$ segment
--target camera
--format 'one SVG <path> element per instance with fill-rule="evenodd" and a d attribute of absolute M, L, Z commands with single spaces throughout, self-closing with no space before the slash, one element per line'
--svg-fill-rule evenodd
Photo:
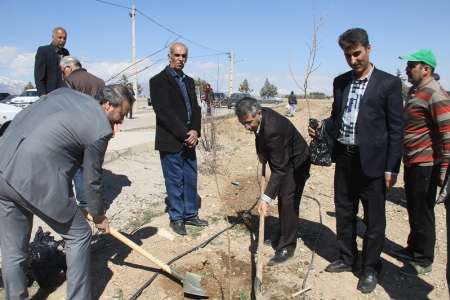
<path fill-rule="evenodd" d="M 310 118 L 309 121 L 309 127 L 310 127 L 315 130 L 316 129 L 318 128 L 319 124 L 319 120 L 318 120 L 314 118 Z"/>

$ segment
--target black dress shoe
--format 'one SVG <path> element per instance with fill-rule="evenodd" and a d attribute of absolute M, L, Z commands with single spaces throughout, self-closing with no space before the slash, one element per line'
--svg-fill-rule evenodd
<path fill-rule="evenodd" d="M 170 224 L 170 228 L 176 233 L 180 235 L 187 235 L 186 229 L 184 224 L 183 220 L 179 220 L 175 221 L 171 221 Z"/>
<path fill-rule="evenodd" d="M 361 275 L 357 285 L 357 289 L 366 294 L 372 292 L 375 288 L 378 282 L 378 274 L 376 271 L 372 270 L 364 270 Z"/>
<path fill-rule="evenodd" d="M 345 263 L 341 258 L 330 263 L 325 269 L 326 272 L 334 273 L 347 272 L 352 271 L 352 266 Z"/>
<path fill-rule="evenodd" d="M 198 217 L 195 217 L 187 219 L 184 221 L 185 225 L 198 226 L 205 227 L 203 226 L 208 226 L 208 221 L 201 219 L 197 216 Z"/>
<path fill-rule="evenodd" d="M 270 259 L 267 265 L 270 266 L 274 266 L 274 265 L 282 263 L 286 261 L 294 255 L 295 249 L 294 247 L 288 246 L 289 247 L 285 247 L 276 251 L 274 256 Z"/>
<path fill-rule="evenodd" d="M 273 239 L 269 237 L 265 238 L 264 243 L 264 245 L 270 246 L 274 249 L 276 249 L 278 245 L 280 239 L 279 236 L 274 238 Z"/>

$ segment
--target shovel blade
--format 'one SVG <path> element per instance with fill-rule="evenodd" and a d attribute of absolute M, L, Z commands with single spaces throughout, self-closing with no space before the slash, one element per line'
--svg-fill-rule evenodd
<path fill-rule="evenodd" d="M 197 296 L 203 297 L 207 297 L 206 293 L 201 286 L 201 281 L 202 277 L 199 275 L 193 273 L 187 272 L 186 272 L 182 281 L 183 285 L 184 293 Z"/>
<path fill-rule="evenodd" d="M 260 300 L 265 299 L 263 295 L 263 284 L 261 280 L 257 277 L 255 277 L 253 287 L 253 289 L 255 297 L 256 300 Z"/>

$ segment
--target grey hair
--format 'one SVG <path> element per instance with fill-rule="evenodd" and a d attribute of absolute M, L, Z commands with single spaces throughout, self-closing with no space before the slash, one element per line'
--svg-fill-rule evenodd
<path fill-rule="evenodd" d="M 169 57 L 172 54 L 175 47 L 176 46 L 181 46 L 185 48 L 186 50 L 186 54 L 188 54 L 188 48 L 184 43 L 180 42 L 174 42 L 170 45 L 169 50 Z"/>
<path fill-rule="evenodd" d="M 261 106 L 259 102 L 255 99 L 251 97 L 244 97 L 237 103 L 235 109 L 235 113 L 238 118 L 240 118 L 250 113 L 253 117 L 260 111 L 261 111 Z"/>
<path fill-rule="evenodd" d="M 112 84 L 106 86 L 102 89 L 98 91 L 97 95 L 94 97 L 102 104 L 108 102 L 114 107 L 121 105 L 123 101 L 127 101 L 131 106 L 135 101 L 134 95 L 132 95 L 127 87 L 121 84 Z"/>
<path fill-rule="evenodd" d="M 79 60 L 76 58 L 72 56 L 65 56 L 63 57 L 62 57 L 59 64 L 61 68 L 64 68 L 68 66 L 73 66 L 77 67 L 74 69 L 81 68 L 81 64 Z"/>

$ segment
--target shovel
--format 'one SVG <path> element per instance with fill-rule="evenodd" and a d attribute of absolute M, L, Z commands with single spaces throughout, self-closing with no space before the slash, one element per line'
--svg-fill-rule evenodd
<path fill-rule="evenodd" d="M 255 297 L 257 300 L 262 299 L 263 285 L 262 287 L 263 265 L 263 256 L 262 251 L 263 253 L 264 238 L 265 216 L 262 214 L 260 214 L 259 223 L 258 243 L 257 250 L 257 255 L 256 274 L 254 282 L 254 286 Z M 262 196 L 265 190 L 266 184 L 266 163 L 262 164 L 262 169 L 260 185 L 261 190 L 260 191 L 260 196 Z"/>
<path fill-rule="evenodd" d="M 114 228 L 109 225 L 109 233 L 114 237 L 131 248 L 150 260 L 157 265 L 164 271 L 180 281 L 183 285 L 184 293 L 196 296 L 203 297 L 207 297 L 206 292 L 202 289 L 201 284 L 201 276 L 193 273 L 187 272 L 183 274 L 175 270 L 175 269 L 164 263 L 141 247 L 126 237 Z M 88 220 L 93 221 L 92 215 L 88 214 L 86 216 Z"/>

